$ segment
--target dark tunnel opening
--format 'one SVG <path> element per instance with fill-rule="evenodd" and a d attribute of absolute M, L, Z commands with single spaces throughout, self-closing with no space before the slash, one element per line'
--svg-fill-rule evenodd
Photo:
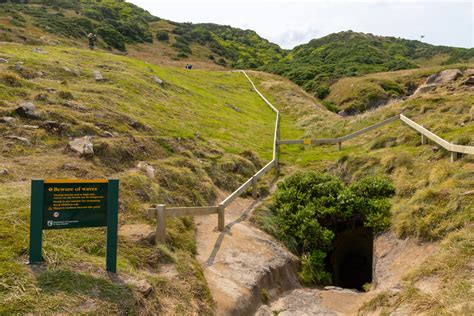
<path fill-rule="evenodd" d="M 373 243 L 373 234 L 368 230 L 364 228 L 358 228 L 339 233 L 334 242 L 334 249 L 328 259 L 330 260 L 328 269 L 331 271 L 334 285 L 339 287 L 363 290 L 363 285 L 372 282 Z"/>

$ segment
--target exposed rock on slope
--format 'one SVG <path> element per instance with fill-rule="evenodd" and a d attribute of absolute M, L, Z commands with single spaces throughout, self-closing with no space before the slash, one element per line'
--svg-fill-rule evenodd
<path fill-rule="evenodd" d="M 426 93 L 435 90 L 438 86 L 452 83 L 464 74 L 458 69 L 448 69 L 432 75 L 426 79 L 426 83 L 418 87 L 414 94 L 415 95 Z"/>
<path fill-rule="evenodd" d="M 217 304 L 217 315 L 247 315 L 255 312 L 261 302 L 262 291 L 268 293 L 270 297 L 275 297 L 285 291 L 299 286 L 296 275 L 299 260 L 276 241 L 272 237 L 252 226 L 246 219 L 253 207 L 253 200 L 238 198 L 226 211 L 226 230 L 221 233 L 216 231 L 217 215 L 196 218 L 197 229 L 198 259 L 202 266 L 212 294 Z"/>

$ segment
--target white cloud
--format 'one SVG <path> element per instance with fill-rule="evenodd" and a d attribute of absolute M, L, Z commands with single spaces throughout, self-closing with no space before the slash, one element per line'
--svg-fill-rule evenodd
<path fill-rule="evenodd" d="M 207 0 L 201 1 L 179 0 L 128 0 L 143 7 L 156 16 L 179 22 L 210 22 L 254 30 L 260 35 L 286 48 L 307 42 L 314 37 L 320 37 L 330 33 L 348 30 L 419 40 L 421 35 L 425 35 L 424 41 L 434 44 L 467 47 L 472 47 L 474 43 L 473 24 L 473 1 L 453 0 L 438 1 L 422 0 L 411 1 L 405 0 L 308 0 L 238 0 L 221 1 Z"/>

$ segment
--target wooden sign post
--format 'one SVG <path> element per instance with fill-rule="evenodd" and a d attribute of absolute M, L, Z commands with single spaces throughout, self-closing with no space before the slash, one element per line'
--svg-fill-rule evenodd
<path fill-rule="evenodd" d="M 119 180 L 111 179 L 107 180 L 32 180 L 31 203 L 29 264 L 42 262 L 42 230 L 49 230 L 73 228 L 107 227 L 107 240 L 106 267 L 107 271 L 116 273 L 118 209 Z"/>

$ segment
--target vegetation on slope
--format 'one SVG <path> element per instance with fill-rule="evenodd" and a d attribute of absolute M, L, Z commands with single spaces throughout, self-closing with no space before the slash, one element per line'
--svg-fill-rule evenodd
<path fill-rule="evenodd" d="M 417 68 L 417 59 L 430 59 L 440 55 L 448 56 L 443 62 L 449 64 L 468 61 L 474 57 L 474 49 L 465 49 L 430 45 L 422 42 L 391 37 L 385 37 L 347 31 L 328 35 L 322 38 L 312 40 L 306 44 L 295 47 L 287 57 L 276 63 L 261 67 L 261 69 L 287 77 L 307 91 L 314 93 L 318 98 L 323 99 L 328 95 L 331 86 L 338 78 L 358 76 L 378 72 Z"/>
<path fill-rule="evenodd" d="M 243 30 L 236 28 L 214 24 L 190 24 L 192 23 L 181 24 L 175 23 L 176 26 L 172 33 L 177 35 L 176 42 L 172 45 L 185 54 L 191 54 L 191 49 L 188 44 L 196 43 L 208 47 L 212 53 L 209 58 L 219 64 L 224 66 L 228 65 L 226 59 L 230 61 L 229 67 L 238 68 L 256 68 L 272 62 L 276 62 L 286 54 L 279 46 L 261 38 L 256 32 L 249 30 Z"/>
<path fill-rule="evenodd" d="M 13 117 L 13 121 L 0 119 L 0 170 L 0 249 L 0 314 L 23 313 L 137 313 L 213 314 L 213 302 L 195 255 L 194 224 L 190 218 L 169 219 L 167 225 L 167 243 L 162 246 L 151 245 L 147 234 L 153 232 L 154 222 L 146 217 L 148 205 L 159 203 L 189 206 L 215 203 L 217 189 L 233 190 L 271 157 L 274 115 L 250 88 L 245 77 L 238 73 L 191 71 L 170 67 L 159 67 L 130 58 L 66 47 L 42 47 L 40 51 L 32 51 L 31 47 L 17 44 L 4 44 L 0 49 L 0 57 L 9 61 L 0 65 L 0 117 Z M 35 267 L 27 266 L 30 178 L 102 178 L 115 177 L 121 180 L 119 225 L 118 278 L 105 274 L 105 229 L 68 230 L 45 232 L 44 253 L 45 264 Z M 87 135 L 92 137 L 95 156 L 82 159 L 68 149 L 69 140 Z M 38 119 L 21 117 L 14 110 L 26 100 L 36 104 Z M 154 177 L 137 165 L 144 161 L 155 169 Z M 106 80 L 97 82 L 91 74 L 98 69 Z M 151 292 L 143 292 L 139 284 L 144 281 L 151 285 Z M 161 86 L 151 77 L 156 75 L 165 82 Z M 59 125 L 60 129 L 49 129 L 52 120 Z M 259 143 L 251 138 L 259 134 Z"/>
<path fill-rule="evenodd" d="M 284 56 L 285 52 L 277 45 L 271 43 L 257 35 L 254 31 L 246 30 L 213 24 L 198 24 L 167 22 L 164 27 L 158 23 L 161 19 L 153 16 L 146 11 L 128 2 L 115 0 L 94 1 L 82 0 L 57 0 L 53 1 L 31 0 L 24 4 L 19 4 L 14 2 L 0 3 L 1 9 L 1 16 L 6 24 L 0 31 L 0 40 L 11 40 L 35 43 L 41 43 L 41 39 L 30 36 L 35 32 L 24 34 L 23 30 L 27 29 L 38 28 L 43 32 L 50 33 L 62 38 L 86 41 L 86 35 L 90 32 L 98 33 L 100 41 L 99 45 L 105 48 L 126 51 L 129 44 L 161 42 L 173 50 L 175 58 L 186 58 L 199 52 L 194 52 L 193 45 L 199 46 L 198 51 L 205 50 L 206 54 L 199 57 L 222 66 L 231 66 L 235 68 L 256 68 L 270 62 L 275 62 Z M 74 45 L 73 40 L 68 40 L 69 44 Z"/>
<path fill-rule="evenodd" d="M 278 184 L 278 189 L 273 197 L 273 203 L 269 207 L 269 211 L 264 219 L 264 227 L 271 228 L 271 232 L 286 244 L 289 249 L 302 258 L 302 270 L 299 277 L 303 283 L 308 285 L 317 284 L 331 284 L 331 273 L 327 271 L 326 262 L 328 255 L 333 249 L 333 244 L 338 235 L 350 228 L 358 228 L 363 227 L 374 234 L 380 233 L 388 228 L 390 224 L 389 216 L 391 206 L 387 198 L 395 194 L 393 185 L 386 179 L 378 177 L 366 177 L 347 186 L 339 179 L 333 176 L 311 172 L 293 174 Z"/>
<path fill-rule="evenodd" d="M 383 174 L 394 183 L 396 194 L 391 199 L 391 229 L 401 238 L 413 237 L 422 242 L 436 242 L 441 244 L 440 251 L 418 270 L 408 271 L 400 292 L 384 294 L 375 298 L 373 304 L 379 311 L 388 313 L 399 308 L 407 312 L 470 314 L 473 310 L 468 303 L 472 295 L 472 282 L 468 281 L 468 276 L 472 274 L 472 251 L 473 247 L 472 231 L 474 200 L 474 161 L 472 156 L 465 155 L 455 162 L 450 164 L 449 153 L 431 144 L 421 146 L 420 135 L 402 123 L 398 122 L 361 136 L 343 144 L 341 152 L 333 145 L 308 147 L 302 146 L 282 146 L 280 161 L 283 167 L 283 174 L 291 175 L 295 171 L 309 171 L 326 172 L 340 179 L 347 184 L 369 176 Z M 301 95 L 290 100 L 295 112 L 303 113 L 313 111 L 313 115 L 298 119 L 296 123 L 301 129 L 298 136 L 294 131 L 286 132 L 282 128 L 282 139 L 339 137 L 355 131 L 402 112 L 410 118 L 451 142 L 474 145 L 474 101 L 472 87 L 458 84 L 464 79 L 460 78 L 454 82 L 433 92 L 419 95 L 361 115 L 343 118 L 330 114 L 311 104 L 313 97 Z M 258 86 L 276 106 L 282 110 L 282 126 L 294 122 L 291 107 L 287 106 L 288 95 L 297 93 L 295 86 L 287 82 L 275 83 L 276 78 L 270 75 L 253 73 L 252 77 L 257 77 Z M 276 232 L 270 209 L 273 200 L 268 199 L 252 218 L 265 230 Z M 429 292 L 422 286 L 422 282 L 434 283 Z"/>
<path fill-rule="evenodd" d="M 331 86 L 330 92 L 322 103 L 328 110 L 344 115 L 352 115 L 357 114 L 385 105 L 390 102 L 398 101 L 406 98 L 413 94 L 419 86 L 423 84 L 429 76 L 442 70 L 455 67 L 459 67 L 465 70 L 465 66 L 459 64 L 448 66 L 425 67 L 421 69 L 396 71 L 371 74 L 362 76 L 341 78 Z"/>
<path fill-rule="evenodd" d="M 43 44 L 61 42 L 76 46 L 80 43 L 85 46 L 87 33 L 94 32 L 99 35 L 99 47 L 123 51 L 145 42 L 146 47 L 140 46 L 141 50 L 152 50 L 154 54 L 163 53 L 173 59 L 185 59 L 192 61 L 194 57 L 203 62 L 236 68 L 257 68 L 285 76 L 322 100 L 329 94 L 331 85 L 339 78 L 358 76 L 376 72 L 415 68 L 423 64 L 450 64 L 468 61 L 474 57 L 474 50 L 441 46 L 434 46 L 422 42 L 348 31 L 332 34 L 286 51 L 262 38 L 253 31 L 206 23 L 202 24 L 180 23 L 163 20 L 128 2 L 116 0 L 91 1 L 87 0 L 57 0 L 53 1 L 33 0 L 19 2 L 3 0 L 0 4 L 0 20 L 2 24 L 0 31 L 0 40 L 36 44 Z"/>

